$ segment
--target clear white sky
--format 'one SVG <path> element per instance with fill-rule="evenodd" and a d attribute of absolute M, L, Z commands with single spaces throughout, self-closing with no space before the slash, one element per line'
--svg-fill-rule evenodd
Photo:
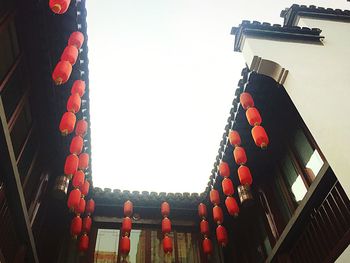
<path fill-rule="evenodd" d="M 220 0 L 87 0 L 89 61 L 92 162 L 94 186 L 114 189 L 165 192 L 201 192 L 205 189 L 226 123 L 236 87 L 244 62 L 240 53 L 233 52 L 234 37 L 230 35 L 231 27 L 239 24 L 243 19 L 274 23 L 283 23 L 279 15 L 281 10 L 295 3 L 345 9 L 350 9 L 350 4 L 343 0 L 286 1 L 276 0 Z"/>

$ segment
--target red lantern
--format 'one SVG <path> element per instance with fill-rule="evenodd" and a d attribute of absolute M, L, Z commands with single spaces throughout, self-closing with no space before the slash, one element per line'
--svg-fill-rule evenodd
<path fill-rule="evenodd" d="M 81 193 L 79 189 L 74 189 L 70 192 L 67 203 L 68 208 L 72 211 L 76 209 L 79 205 L 81 197 Z"/>
<path fill-rule="evenodd" d="M 170 237 L 166 236 L 165 236 L 163 240 L 163 247 L 164 253 L 168 254 L 172 253 L 173 248 L 172 245 L 172 239 Z"/>
<path fill-rule="evenodd" d="M 72 184 L 74 188 L 81 188 L 83 186 L 85 178 L 85 175 L 83 171 L 79 170 L 75 172 L 73 177 Z"/>
<path fill-rule="evenodd" d="M 131 232 L 132 226 L 132 222 L 131 218 L 127 217 L 125 217 L 124 219 L 123 217 L 122 226 L 122 235 L 129 236 Z"/>
<path fill-rule="evenodd" d="M 72 140 L 70 146 L 70 153 L 72 154 L 79 155 L 81 153 L 83 146 L 83 138 L 79 136 L 74 136 Z"/>
<path fill-rule="evenodd" d="M 243 185 L 247 185 L 245 184 L 251 185 L 252 183 L 252 178 L 250 170 L 248 167 L 241 165 L 238 169 L 238 175 L 240 182 Z"/>
<path fill-rule="evenodd" d="M 71 224 L 71 226 L 70 231 L 72 236 L 75 238 L 81 233 L 82 227 L 82 220 L 80 216 L 76 216 L 72 219 Z"/>
<path fill-rule="evenodd" d="M 233 151 L 235 162 L 239 165 L 245 164 L 247 161 L 246 153 L 243 147 L 235 147 L 234 152 Z"/>
<path fill-rule="evenodd" d="M 163 202 L 161 205 L 161 213 L 163 217 L 168 217 L 170 213 L 170 206 L 167 202 Z"/>
<path fill-rule="evenodd" d="M 232 182 L 231 179 L 227 178 L 226 178 L 222 181 L 222 185 L 223 193 L 228 196 L 229 196 L 233 195 L 234 191 L 234 187 Z"/>
<path fill-rule="evenodd" d="M 228 239 L 227 232 L 224 226 L 220 225 L 219 225 L 216 230 L 216 234 L 218 242 L 221 246 L 226 246 L 228 242 Z"/>
<path fill-rule="evenodd" d="M 255 107 L 250 107 L 246 112 L 246 116 L 248 121 L 251 126 L 254 126 L 261 125 L 262 121 L 262 120 L 261 116 L 259 112 Z"/>
<path fill-rule="evenodd" d="M 85 91 L 85 81 L 81 80 L 76 80 L 73 84 L 72 88 L 71 89 L 71 93 L 72 95 L 78 93 L 81 98 L 84 95 Z"/>
<path fill-rule="evenodd" d="M 223 223 L 224 217 L 223 219 L 223 214 L 222 209 L 218 206 L 217 205 L 213 207 L 213 213 L 214 223 L 215 221 L 218 225 L 219 224 Z"/>
<path fill-rule="evenodd" d="M 162 221 L 162 232 L 163 234 L 170 233 L 171 231 L 171 223 L 170 218 L 169 220 L 166 216 Z"/>
<path fill-rule="evenodd" d="M 210 232 L 209 224 L 208 221 L 204 220 L 203 219 L 200 223 L 200 230 L 201 234 L 203 234 L 205 236 L 209 236 Z"/>
<path fill-rule="evenodd" d="M 76 31 L 72 33 L 71 34 L 68 41 L 68 45 L 72 45 L 76 47 L 78 49 L 80 49 L 82 47 L 84 40 L 84 36 L 81 32 L 77 31 Z"/>
<path fill-rule="evenodd" d="M 67 177 L 71 179 L 73 175 L 77 171 L 78 167 L 79 159 L 75 154 L 71 154 L 67 156 L 66 159 L 64 167 L 64 173 Z"/>
<path fill-rule="evenodd" d="M 76 135 L 83 137 L 84 137 L 87 132 L 88 127 L 88 123 L 86 121 L 82 119 L 83 120 L 79 120 L 77 123 L 75 131 Z"/>
<path fill-rule="evenodd" d="M 90 215 L 94 213 L 95 206 L 95 203 L 93 199 L 91 199 L 87 201 L 86 208 L 86 212 L 89 216 Z"/>
<path fill-rule="evenodd" d="M 225 162 L 221 162 L 219 166 L 219 172 L 221 176 L 225 177 L 229 177 L 230 175 L 230 170 L 229 165 Z"/>
<path fill-rule="evenodd" d="M 75 64 L 78 57 L 78 53 L 79 53 L 78 49 L 74 46 L 70 45 L 68 45 L 64 50 L 61 56 L 61 60 L 63 61 L 67 61 L 73 66 Z"/>
<path fill-rule="evenodd" d="M 79 244 L 79 248 L 78 246 L 79 251 L 84 252 L 86 252 L 88 250 L 89 246 L 89 237 L 85 234 L 84 234 L 80 237 Z"/>
<path fill-rule="evenodd" d="M 76 94 L 71 95 L 68 100 L 67 103 L 67 111 L 74 113 L 75 113 L 79 112 L 81 105 L 81 99 L 78 93 L 74 93 Z"/>
<path fill-rule="evenodd" d="M 252 97 L 249 93 L 245 92 L 243 92 L 240 96 L 240 102 L 243 108 L 246 110 L 251 107 L 254 107 L 254 101 Z"/>
<path fill-rule="evenodd" d="M 80 201 L 78 206 L 75 210 L 75 213 L 78 214 L 83 214 L 85 210 L 86 204 L 86 202 L 84 198 L 80 198 Z"/>
<path fill-rule="evenodd" d="M 128 202 L 127 200 L 124 204 L 124 216 L 129 217 L 131 217 L 133 213 L 133 204 L 132 202 L 128 200 Z"/>
<path fill-rule="evenodd" d="M 65 112 L 62 117 L 60 122 L 59 129 L 62 135 L 65 136 L 71 133 L 74 129 L 76 121 L 76 117 L 74 113 L 70 112 Z"/>
<path fill-rule="evenodd" d="M 89 157 L 88 153 L 81 153 L 79 156 L 79 166 L 78 164 L 79 169 L 84 170 L 88 168 L 89 164 Z"/>
<path fill-rule="evenodd" d="M 81 188 L 81 193 L 83 196 L 87 196 L 89 192 L 90 184 L 86 179 L 84 182 L 84 183 Z"/>
<path fill-rule="evenodd" d="M 72 65 L 67 61 L 59 61 L 56 66 L 52 74 L 52 78 L 54 82 L 56 85 L 60 85 L 66 83 L 70 77 L 72 70 Z"/>
<path fill-rule="evenodd" d="M 200 218 L 206 218 L 207 216 L 207 209 L 205 204 L 201 203 L 200 203 L 198 207 L 198 213 Z"/>
<path fill-rule="evenodd" d="M 205 238 L 202 243 L 202 246 L 204 254 L 208 255 L 211 254 L 212 254 L 213 248 L 213 246 L 211 240 L 207 238 Z"/>
<path fill-rule="evenodd" d="M 218 205 L 220 202 L 219 192 L 217 190 L 213 189 L 210 192 L 210 200 L 213 205 Z"/>
<path fill-rule="evenodd" d="M 239 212 L 239 207 L 234 197 L 230 197 L 230 196 L 226 198 L 225 203 L 228 213 L 232 216 L 238 216 Z"/>
<path fill-rule="evenodd" d="M 238 132 L 234 130 L 232 130 L 231 132 L 230 130 L 229 136 L 229 140 L 231 145 L 234 146 L 240 146 L 241 144 L 241 140 L 240 136 Z"/>
<path fill-rule="evenodd" d="M 87 233 L 89 233 L 91 229 L 92 224 L 92 220 L 90 216 L 88 216 L 84 218 L 82 224 L 82 232 Z"/>
<path fill-rule="evenodd" d="M 121 238 L 120 249 L 121 254 L 125 256 L 129 254 L 130 250 L 130 241 L 129 237 L 125 236 L 124 236 Z"/>
<path fill-rule="evenodd" d="M 62 14 L 66 12 L 70 4 L 70 0 L 50 0 L 49 2 L 49 6 L 52 11 L 57 14 Z"/>
<path fill-rule="evenodd" d="M 255 143 L 258 147 L 265 148 L 267 147 L 269 143 L 269 139 L 264 128 L 261 126 L 254 126 L 251 132 Z"/>

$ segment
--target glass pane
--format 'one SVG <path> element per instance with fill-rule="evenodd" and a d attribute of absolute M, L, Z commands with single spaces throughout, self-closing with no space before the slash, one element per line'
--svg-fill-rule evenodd
<path fill-rule="evenodd" d="M 23 70 L 22 65 L 19 65 L 12 76 L 8 83 L 6 85 L 2 93 L 3 102 L 4 106 L 5 114 L 8 121 L 11 117 L 17 105 L 22 97 L 24 93 L 25 87 L 23 84 Z"/>
<path fill-rule="evenodd" d="M 11 133 L 11 137 L 13 148 L 15 154 L 16 160 L 20 152 L 31 127 L 32 119 L 29 103 L 27 99 L 24 103 L 24 106 L 21 112 L 18 116 L 12 129 Z"/>
<path fill-rule="evenodd" d="M 306 186 L 305 186 L 301 177 L 297 172 L 294 166 L 290 157 L 288 156 L 287 156 L 283 159 L 282 164 L 283 176 L 284 176 L 287 186 L 289 189 L 292 195 L 292 199 L 297 203 L 298 203 L 302 200 L 305 195 L 307 191 L 307 190 Z"/>
<path fill-rule="evenodd" d="M 299 158 L 306 169 L 306 171 L 310 178 L 314 179 L 317 175 L 321 168 L 323 164 L 323 161 L 320 156 L 318 152 L 309 142 L 304 132 L 300 129 L 295 133 L 294 140 L 294 146 L 298 155 Z"/>
<path fill-rule="evenodd" d="M 99 229 L 97 235 L 95 250 L 94 255 L 94 262 L 97 263 L 113 263 L 117 262 L 118 250 L 119 238 L 120 232 L 119 230 L 109 229 Z"/>
<path fill-rule="evenodd" d="M 280 176 L 276 176 L 275 186 L 274 190 L 276 191 L 274 192 L 276 197 L 275 200 L 282 215 L 285 226 L 289 220 L 290 219 L 292 214 L 287 204 L 287 201 L 283 193 L 282 187 L 283 182 L 281 177 Z"/>
<path fill-rule="evenodd" d="M 14 63 L 14 59 L 11 44 L 11 40 L 9 31 L 9 27 L 3 29 L 0 33 L 0 62 L 1 60 L 0 67 L 0 81 L 2 81 L 5 76 L 8 72 L 10 68 L 13 64 Z"/>
<path fill-rule="evenodd" d="M 175 257 L 174 248 L 171 255 L 165 255 L 163 249 L 162 241 L 163 237 L 162 233 L 159 231 L 151 231 L 151 262 L 154 263 L 162 263 L 166 262 L 167 263 L 171 263 L 175 262 Z M 173 243 L 173 248 L 174 246 L 174 234 L 172 233 L 169 235 L 172 239 Z"/>
<path fill-rule="evenodd" d="M 196 240 L 192 239 L 192 237 L 191 233 L 177 233 L 177 244 L 178 262 L 183 263 L 193 263 L 200 262 L 199 254 L 198 249 L 198 244 Z"/>
<path fill-rule="evenodd" d="M 22 184 L 28 172 L 33 160 L 35 156 L 35 153 L 38 147 L 37 137 L 32 133 L 27 143 L 18 163 L 18 169 L 20 176 Z"/>
<path fill-rule="evenodd" d="M 123 262 L 134 263 L 144 263 L 146 258 L 146 253 L 145 255 L 146 249 L 146 230 L 133 230 L 131 231 L 130 240 L 130 252 Z"/>

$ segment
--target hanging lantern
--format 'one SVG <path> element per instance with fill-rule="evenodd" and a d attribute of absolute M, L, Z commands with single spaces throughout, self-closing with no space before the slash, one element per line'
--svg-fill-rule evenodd
<path fill-rule="evenodd" d="M 84 218 L 82 224 L 82 232 L 85 233 L 89 233 L 91 229 L 92 224 L 92 220 L 90 216 L 88 216 Z"/>
<path fill-rule="evenodd" d="M 215 221 L 218 225 L 219 224 L 223 223 L 223 214 L 222 209 L 218 206 L 217 205 L 213 207 L 213 213 L 214 223 Z"/>
<path fill-rule="evenodd" d="M 70 77 L 72 70 L 72 65 L 67 61 L 59 61 L 56 66 L 52 74 L 52 78 L 54 82 L 56 85 L 60 85 L 66 83 Z"/>
<path fill-rule="evenodd" d="M 127 217 L 131 217 L 133 213 L 133 204 L 132 202 L 128 200 L 128 202 L 127 200 L 124 204 L 124 216 Z"/>
<path fill-rule="evenodd" d="M 50 0 L 49 2 L 49 6 L 52 11 L 53 12 L 57 14 L 62 14 L 66 12 L 67 11 L 70 4 L 70 0 Z"/>
<path fill-rule="evenodd" d="M 79 159 L 75 154 L 71 154 L 67 156 L 66 159 L 64 167 L 64 174 L 70 179 L 71 179 L 73 175 L 74 175 L 78 168 Z"/>
<path fill-rule="evenodd" d="M 76 121 L 76 117 L 74 113 L 70 112 L 65 112 L 62 117 L 60 122 L 59 129 L 62 135 L 65 136 L 73 132 L 75 125 Z"/>
<path fill-rule="evenodd" d="M 76 82 L 75 80 L 71 89 L 71 93 L 72 95 L 78 93 L 81 98 L 84 95 L 85 91 L 85 81 L 81 80 L 76 80 Z"/>
<path fill-rule="evenodd" d="M 228 239 L 227 232 L 224 226 L 220 225 L 219 225 L 216 230 L 216 234 L 218 242 L 221 246 L 226 246 L 228 242 Z"/>
<path fill-rule="evenodd" d="M 234 197 L 228 196 L 225 201 L 225 203 L 228 213 L 232 216 L 236 216 L 234 217 L 238 216 L 239 212 L 239 207 Z"/>
<path fill-rule="evenodd" d="M 79 136 L 74 136 L 71 142 L 70 147 L 70 153 L 72 154 L 79 155 L 81 153 L 83 146 L 83 138 Z"/>
<path fill-rule="evenodd" d="M 213 205 L 218 205 L 220 203 L 219 192 L 217 190 L 213 189 L 210 192 L 210 200 Z"/>
<path fill-rule="evenodd" d="M 93 199 L 91 199 L 87 201 L 86 207 L 86 211 L 87 215 L 90 215 L 94 213 L 95 205 L 95 203 Z"/>
<path fill-rule="evenodd" d="M 125 236 L 124 235 L 121 239 L 120 246 L 120 251 L 123 256 L 125 256 L 129 254 L 130 250 L 130 241 L 129 237 Z"/>
<path fill-rule="evenodd" d="M 200 230 L 201 234 L 205 236 L 209 236 L 210 234 L 210 230 L 208 221 L 207 221 L 203 219 L 200 223 Z"/>
<path fill-rule="evenodd" d="M 122 223 L 122 235 L 125 236 L 130 236 L 131 231 L 132 227 L 132 222 L 131 218 L 127 217 L 124 217 Z"/>
<path fill-rule="evenodd" d="M 72 45 L 76 47 L 78 49 L 80 49 L 82 47 L 84 40 L 84 36 L 81 32 L 77 31 L 76 31 L 72 33 L 71 34 L 68 41 L 68 45 Z"/>
<path fill-rule="evenodd" d="M 230 175 L 230 169 L 229 165 L 225 162 L 221 162 L 219 165 L 219 172 L 221 176 L 225 177 L 229 177 Z"/>
<path fill-rule="evenodd" d="M 213 248 L 213 246 L 211 240 L 207 238 L 204 238 L 203 243 L 202 241 L 202 246 L 204 254 L 208 255 L 212 254 Z"/>
<path fill-rule="evenodd" d="M 81 105 L 81 99 L 78 93 L 75 93 L 70 96 L 67 102 L 67 107 L 66 107 L 68 112 L 76 113 L 79 112 Z"/>
<path fill-rule="evenodd" d="M 81 215 L 79 214 L 83 214 L 85 210 L 86 204 L 86 202 L 84 198 L 80 198 L 80 201 L 78 206 L 75 210 L 75 213 Z"/>
<path fill-rule="evenodd" d="M 81 197 L 81 193 L 79 189 L 73 189 L 70 193 L 68 198 L 67 205 L 70 210 L 73 211 L 79 206 L 80 201 Z"/>
<path fill-rule="evenodd" d="M 61 60 L 63 61 L 67 61 L 73 66 L 75 64 L 78 57 L 78 53 L 79 53 L 78 49 L 74 46 L 70 45 L 68 45 L 64 50 L 61 56 Z"/>
<path fill-rule="evenodd" d="M 88 250 L 89 244 L 89 236 L 88 238 L 87 234 L 83 234 L 80 238 L 79 242 L 79 246 L 78 247 L 79 251 L 84 252 L 86 252 Z"/>
<path fill-rule="evenodd" d="M 83 197 L 84 195 L 84 197 L 88 195 L 90 186 L 90 183 L 86 180 L 85 179 L 84 183 L 81 188 L 81 193 Z"/>
<path fill-rule="evenodd" d="M 240 102 L 243 108 L 246 110 L 251 107 L 254 107 L 254 101 L 252 97 L 249 93 L 245 92 L 243 92 L 242 94 L 241 92 L 240 98 Z"/>
<path fill-rule="evenodd" d="M 161 213 L 163 217 L 168 217 L 170 213 L 170 206 L 167 202 L 163 202 L 161 205 Z"/>
<path fill-rule="evenodd" d="M 231 130 L 229 134 L 229 140 L 231 145 L 235 147 L 236 146 L 240 146 L 241 144 L 241 140 L 240 136 L 238 132 L 234 130 Z"/>
<path fill-rule="evenodd" d="M 88 168 L 89 164 L 89 157 L 88 153 L 81 153 L 79 156 L 79 163 L 78 165 L 79 169 L 84 170 Z"/>
<path fill-rule="evenodd" d="M 72 236 L 76 239 L 79 234 L 81 233 L 82 227 L 82 220 L 80 216 L 76 216 L 72 219 L 71 224 L 71 226 L 70 231 Z"/>
<path fill-rule="evenodd" d="M 169 218 L 165 217 L 164 219 L 163 217 L 162 224 L 162 232 L 163 234 L 170 233 L 171 231 L 171 222 Z"/>
<path fill-rule="evenodd" d="M 173 250 L 172 241 L 172 240 L 169 236 L 165 236 L 163 240 L 163 247 L 164 253 L 169 254 L 171 254 Z"/>
<path fill-rule="evenodd" d="M 262 120 L 261 116 L 259 112 L 255 107 L 250 107 L 252 108 L 247 109 L 246 114 L 247 119 L 250 125 L 253 126 L 261 125 L 262 121 Z"/>
<path fill-rule="evenodd" d="M 200 218 L 202 218 L 202 219 L 207 217 L 207 209 L 205 204 L 201 203 L 200 203 L 198 207 L 198 213 Z"/>
<path fill-rule="evenodd" d="M 241 184 L 244 185 L 246 184 L 251 185 L 252 183 L 252 178 L 250 170 L 247 166 L 243 166 L 243 165 L 238 168 L 238 176 Z"/>
<path fill-rule="evenodd" d="M 226 178 L 222 181 L 222 185 L 223 193 L 228 196 L 229 196 L 233 195 L 234 191 L 234 187 L 232 182 L 231 179 L 227 178 Z"/>
<path fill-rule="evenodd" d="M 253 127 L 253 128 L 251 132 L 255 143 L 258 147 L 264 148 L 263 149 L 267 147 L 269 143 L 269 139 L 264 128 L 261 126 L 257 126 Z"/>
<path fill-rule="evenodd" d="M 75 131 L 76 135 L 83 137 L 86 135 L 88 127 L 88 123 L 85 120 L 81 119 L 83 120 L 79 120 L 77 123 Z"/>
<path fill-rule="evenodd" d="M 234 152 L 233 151 L 235 162 L 239 165 L 245 164 L 247 161 L 246 153 L 243 147 L 235 147 Z"/>

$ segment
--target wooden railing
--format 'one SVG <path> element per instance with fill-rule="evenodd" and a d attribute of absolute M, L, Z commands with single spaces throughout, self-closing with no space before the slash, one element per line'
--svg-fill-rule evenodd
<path fill-rule="evenodd" d="M 342 250 L 346 248 L 350 241 L 350 202 L 345 192 L 338 181 L 336 181 L 324 200 L 318 208 L 313 209 L 310 215 L 309 221 L 301 235 L 290 252 L 289 257 L 292 262 L 315 262 L 319 263 L 324 262 L 333 262 L 338 257 Z"/>

